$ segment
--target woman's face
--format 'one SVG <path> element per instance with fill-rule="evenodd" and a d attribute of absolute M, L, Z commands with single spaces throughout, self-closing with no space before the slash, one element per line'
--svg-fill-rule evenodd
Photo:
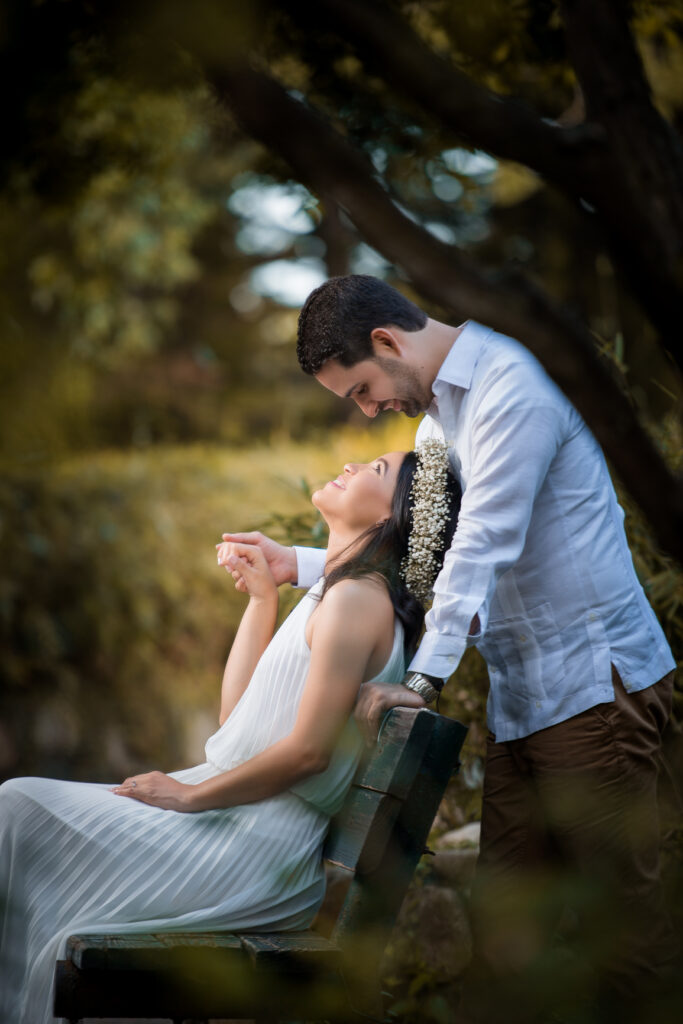
<path fill-rule="evenodd" d="M 337 519 L 347 528 L 360 531 L 390 518 L 392 502 L 400 468 L 406 452 L 390 452 L 366 464 L 356 463 L 347 463 L 339 475 L 313 494 L 312 501 L 326 519 Z"/>

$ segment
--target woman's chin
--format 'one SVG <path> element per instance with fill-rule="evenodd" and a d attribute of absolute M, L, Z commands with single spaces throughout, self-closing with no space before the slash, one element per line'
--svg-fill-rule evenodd
<path fill-rule="evenodd" d="M 311 496 L 311 502 L 318 512 L 329 528 L 330 526 L 330 521 L 328 513 L 331 511 L 323 488 L 314 492 Z"/>

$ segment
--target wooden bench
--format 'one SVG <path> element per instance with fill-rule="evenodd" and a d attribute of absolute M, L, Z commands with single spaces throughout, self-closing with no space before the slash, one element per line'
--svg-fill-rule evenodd
<path fill-rule="evenodd" d="M 175 1021 L 220 1019 L 360 1021 L 364 1016 L 380 1017 L 379 963 L 448 781 L 456 767 L 467 728 L 429 710 L 398 708 L 387 714 L 378 743 L 359 769 L 341 812 L 332 823 L 324 853 L 327 860 L 343 869 L 350 882 L 329 938 L 319 931 L 267 933 L 172 933 L 136 935 L 73 935 L 68 941 L 66 959 L 56 965 L 55 1015 L 76 1022 L 84 1018 L 169 1018 Z"/>

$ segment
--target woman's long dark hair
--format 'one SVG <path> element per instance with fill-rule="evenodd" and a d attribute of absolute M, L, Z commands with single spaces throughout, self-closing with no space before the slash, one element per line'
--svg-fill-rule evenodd
<path fill-rule="evenodd" d="M 325 578 L 321 597 L 336 583 L 343 579 L 373 576 L 382 580 L 387 587 L 396 615 L 402 623 L 404 631 L 406 660 L 409 660 L 417 646 L 424 620 L 425 608 L 408 589 L 400 573 L 401 562 L 408 552 L 408 543 L 413 522 L 410 500 L 412 485 L 418 461 L 416 451 L 407 452 L 401 464 L 392 501 L 391 516 L 386 522 L 372 526 L 361 535 L 359 549 L 354 542 L 352 552 L 335 566 Z M 456 529 L 461 499 L 461 488 L 449 468 L 445 490 L 449 498 L 450 512 L 436 560 L 440 569 Z"/>

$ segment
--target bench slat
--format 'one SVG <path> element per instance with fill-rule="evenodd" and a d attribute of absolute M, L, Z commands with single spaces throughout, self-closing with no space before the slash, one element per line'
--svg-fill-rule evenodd
<path fill-rule="evenodd" d="M 310 973 L 311 969 L 320 970 L 337 970 L 341 965 L 341 953 L 337 945 L 315 932 L 309 930 L 304 932 L 260 934 L 239 934 L 242 946 L 256 970 L 265 968 L 269 971 L 293 973 Z"/>
<path fill-rule="evenodd" d="M 376 747 L 369 749 L 361 763 L 354 779 L 354 785 L 386 793 L 404 800 L 410 789 L 430 738 L 434 724 L 431 716 L 401 714 L 402 709 L 395 709 L 385 716 Z"/>
<path fill-rule="evenodd" d="M 157 934 L 149 933 L 122 935 L 84 934 L 70 937 L 67 943 L 66 957 L 80 970 L 103 970 L 116 971 L 165 969 L 170 962 L 183 960 L 188 952 L 194 950 L 218 949 L 229 955 L 243 956 L 242 947 L 237 935 L 230 933 L 169 933 Z"/>
<path fill-rule="evenodd" d="M 333 864 L 364 874 L 374 869 L 381 859 L 401 808 L 401 801 L 394 797 L 375 791 L 354 787 L 347 798 L 345 805 L 331 827 L 325 846 L 324 857 Z"/>

